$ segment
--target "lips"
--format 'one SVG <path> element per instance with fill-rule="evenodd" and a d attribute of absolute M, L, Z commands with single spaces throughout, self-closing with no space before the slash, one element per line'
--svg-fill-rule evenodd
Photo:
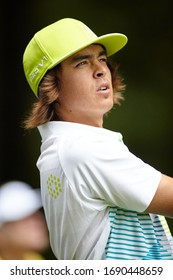
<path fill-rule="evenodd" d="M 104 86 L 99 89 L 100 90 L 106 90 L 107 88 L 108 87 Z"/>
<path fill-rule="evenodd" d="M 100 85 L 99 86 L 97 89 L 97 92 L 100 93 L 107 93 L 110 89 L 110 87 L 108 83 L 106 82 L 107 83 L 103 83 Z"/>

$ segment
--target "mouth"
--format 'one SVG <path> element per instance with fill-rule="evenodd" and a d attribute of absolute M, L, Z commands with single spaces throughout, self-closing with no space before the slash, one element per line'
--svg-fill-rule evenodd
<path fill-rule="evenodd" d="M 97 93 L 106 94 L 108 94 L 110 91 L 110 87 L 108 83 L 105 83 L 101 85 L 97 88 Z"/>
<path fill-rule="evenodd" d="M 99 90 L 103 91 L 107 90 L 107 86 L 102 86 L 102 88 L 101 86 Z"/>

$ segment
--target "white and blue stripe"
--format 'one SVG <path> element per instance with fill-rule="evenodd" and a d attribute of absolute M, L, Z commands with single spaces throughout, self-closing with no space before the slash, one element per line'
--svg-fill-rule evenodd
<path fill-rule="evenodd" d="M 111 228 L 109 237 L 105 251 L 106 255 L 106 259 L 129 260 L 161 260 L 159 259 L 172 260 L 173 258 L 173 243 L 171 235 L 164 217 L 130 211 L 114 207 L 110 209 L 109 215 L 110 221 L 110 226 Z"/>

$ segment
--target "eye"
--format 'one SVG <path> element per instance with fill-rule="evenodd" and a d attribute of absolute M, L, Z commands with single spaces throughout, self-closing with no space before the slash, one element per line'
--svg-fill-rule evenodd
<path fill-rule="evenodd" d="M 87 61 L 85 60 L 81 61 L 75 66 L 78 67 L 83 66 L 83 65 L 87 64 Z"/>
<path fill-rule="evenodd" d="M 102 62 L 107 63 L 107 57 L 101 57 L 99 60 Z"/>

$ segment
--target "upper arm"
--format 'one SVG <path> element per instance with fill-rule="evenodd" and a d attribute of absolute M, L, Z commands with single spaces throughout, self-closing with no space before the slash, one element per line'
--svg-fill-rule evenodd
<path fill-rule="evenodd" d="M 173 218 L 173 178 L 170 177 L 162 174 L 160 183 L 154 196 L 150 204 L 146 210 L 145 211 L 146 213 L 150 213 L 162 215 Z"/>

